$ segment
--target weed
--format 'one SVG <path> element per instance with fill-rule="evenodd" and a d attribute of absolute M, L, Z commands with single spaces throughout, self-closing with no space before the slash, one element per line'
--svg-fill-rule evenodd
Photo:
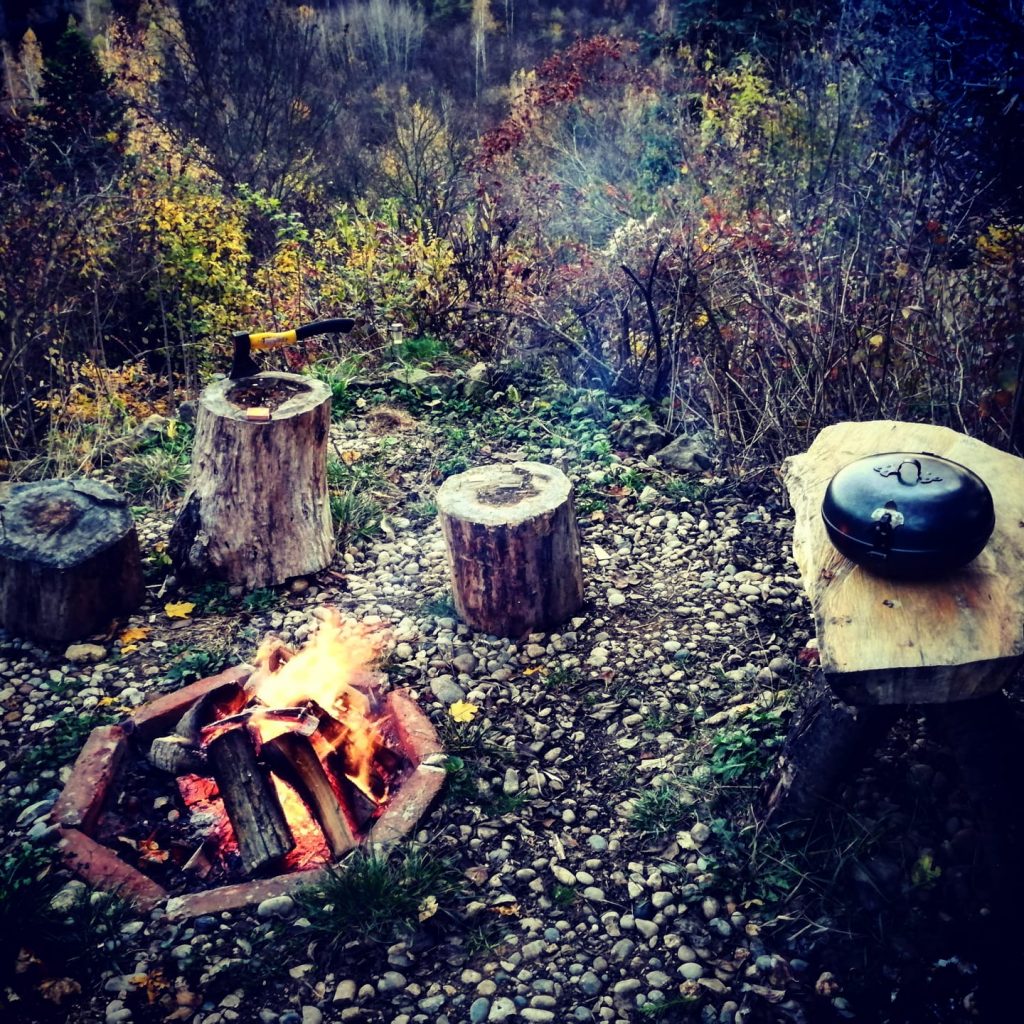
<path fill-rule="evenodd" d="M 488 920 L 466 931 L 464 942 L 464 949 L 470 957 L 491 953 L 499 949 L 506 939 L 508 933 L 501 928 L 496 920 Z"/>
<path fill-rule="evenodd" d="M 676 721 L 676 716 L 670 712 L 658 711 L 652 711 L 646 717 L 644 723 L 644 728 L 649 731 L 657 733 L 662 732 L 674 725 Z"/>
<path fill-rule="evenodd" d="M 561 690 L 569 689 L 576 685 L 579 680 L 578 672 L 575 668 L 556 663 L 544 676 L 545 685 L 550 689 Z"/>
<path fill-rule="evenodd" d="M 689 803 L 684 797 L 681 785 L 677 782 L 668 782 L 662 785 L 644 791 L 636 800 L 629 821 L 642 837 L 658 839 L 673 832 L 680 827 Z"/>
<path fill-rule="evenodd" d="M 401 362 L 410 365 L 433 365 L 447 354 L 447 346 L 441 341 L 428 335 L 423 337 L 409 338 L 394 346 L 394 353 Z"/>
<path fill-rule="evenodd" d="M 449 755 L 445 758 L 444 767 L 446 774 L 446 787 L 445 794 L 459 805 L 474 801 L 478 798 L 479 792 L 476 774 L 461 756 Z"/>
<path fill-rule="evenodd" d="M 501 793 L 497 795 L 487 803 L 486 812 L 493 817 L 502 817 L 516 812 L 527 803 L 527 797 L 524 792 L 511 794 Z"/>
<path fill-rule="evenodd" d="M 432 519 L 436 518 L 438 511 L 436 501 L 432 499 L 423 499 L 409 506 L 408 513 L 415 518 L 420 519 Z"/>
<path fill-rule="evenodd" d="M 196 650 L 184 655 L 172 664 L 165 674 L 165 683 L 181 685 L 217 674 L 230 664 L 233 659 L 230 650 L 224 648 L 204 649 Z"/>
<path fill-rule="evenodd" d="M 333 365 L 322 363 L 315 364 L 311 369 L 311 375 L 326 384 L 330 389 L 332 397 L 331 411 L 333 419 L 340 419 L 353 410 L 356 404 L 356 396 L 353 392 L 352 384 L 356 377 L 363 361 L 363 355 L 353 355 L 346 358 L 341 362 Z"/>
<path fill-rule="evenodd" d="M 296 898 L 310 925 L 303 931 L 303 939 L 314 937 L 321 940 L 320 952 L 332 960 L 349 941 L 386 945 L 413 933 L 419 923 L 438 913 L 447 914 L 446 903 L 458 897 L 462 889 L 462 878 L 452 866 L 417 847 L 410 846 L 388 859 L 358 850 L 341 865 L 331 867 L 320 881 L 298 892 Z"/>
<path fill-rule="evenodd" d="M 556 884 L 552 892 L 552 899 L 556 906 L 563 908 L 573 905 L 578 900 L 578 894 L 575 888 L 570 885 Z"/>
<path fill-rule="evenodd" d="M 165 505 L 181 495 L 188 480 L 190 470 L 189 463 L 176 454 L 157 448 L 122 460 L 116 464 L 113 471 L 120 487 L 129 496 L 137 502 L 147 502 L 159 507 Z"/>
<path fill-rule="evenodd" d="M 466 471 L 469 465 L 468 461 L 462 456 L 457 455 L 442 460 L 438 462 L 435 468 L 436 475 L 443 481 L 449 477 Z"/>
<path fill-rule="evenodd" d="M 645 1019 L 656 1020 L 681 1019 L 676 1016 L 676 1012 L 687 1008 L 691 1008 L 700 1002 L 699 996 L 695 995 L 694 997 L 688 998 L 684 996 L 674 997 L 670 999 L 662 999 L 650 1002 L 646 1002 L 639 1007 L 639 1012 Z"/>
<path fill-rule="evenodd" d="M 336 544 L 339 550 L 344 550 L 352 540 L 366 540 L 380 531 L 380 522 L 383 512 L 380 505 L 365 493 L 351 489 L 343 493 L 331 495 L 330 506 L 336 532 Z"/>
<path fill-rule="evenodd" d="M 281 596 L 272 588 L 266 587 L 253 590 L 242 599 L 242 607 L 250 612 L 257 612 L 266 611 L 278 605 Z"/>
<path fill-rule="evenodd" d="M 682 501 L 699 503 L 704 501 L 708 498 L 710 489 L 708 485 L 677 477 L 672 477 L 664 482 L 661 486 L 662 493 L 671 500 L 677 502 Z"/>
<path fill-rule="evenodd" d="M 437 618 L 454 618 L 458 615 L 450 592 L 446 591 L 422 604 L 420 608 L 420 614 Z"/>
<path fill-rule="evenodd" d="M 742 779 L 759 781 L 768 770 L 773 762 L 775 750 L 781 745 L 783 737 L 780 722 L 783 712 L 780 708 L 767 711 L 753 712 L 747 715 L 737 727 L 718 730 L 711 738 L 711 751 L 707 763 L 711 775 L 728 784 Z"/>
<path fill-rule="evenodd" d="M 52 729 L 45 734 L 45 742 L 37 742 L 24 752 L 21 762 L 24 768 L 34 772 L 49 768 L 57 768 L 69 763 L 77 756 L 92 730 L 98 726 L 111 724 L 118 720 L 119 714 L 109 710 L 75 713 L 69 710 L 65 710 L 54 716 Z"/>
<path fill-rule="evenodd" d="M 235 600 L 231 595 L 229 586 L 225 583 L 213 581 L 201 585 L 194 592 L 189 595 L 192 603 L 194 603 L 198 612 L 205 615 L 218 614 L 228 614 L 234 610 Z"/>

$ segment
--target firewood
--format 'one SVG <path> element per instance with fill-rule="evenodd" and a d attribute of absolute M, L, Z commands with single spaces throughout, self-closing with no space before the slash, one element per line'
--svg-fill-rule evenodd
<path fill-rule="evenodd" d="M 286 373 L 261 373 L 241 381 L 222 380 L 209 385 L 200 396 L 190 482 L 181 509 L 171 531 L 168 550 L 180 579 L 217 579 L 251 588 L 279 584 L 292 577 L 314 574 L 330 564 L 335 550 L 326 474 L 331 394 L 326 385 L 312 378 Z M 270 407 L 273 418 L 265 422 L 249 420 L 248 409 Z"/>
<path fill-rule="evenodd" d="M 497 464 L 479 467 L 449 478 L 439 489 L 436 501 L 448 551 L 455 607 L 465 622 L 480 632 L 513 637 L 559 625 L 576 613 L 583 603 L 582 565 L 569 479 L 555 467 L 532 462 L 521 462 L 510 465 Z"/>
<path fill-rule="evenodd" d="M 210 743 L 207 749 L 208 758 L 236 838 L 246 874 L 250 875 L 276 863 L 294 848 L 295 844 L 275 789 L 266 769 L 258 763 L 255 751 L 245 729 L 237 728 L 222 735 Z"/>
<path fill-rule="evenodd" d="M 154 738 L 146 757 L 154 766 L 175 776 L 186 774 L 202 774 L 206 771 L 207 761 L 205 753 L 183 736 L 172 735 Z"/>
<path fill-rule="evenodd" d="M 125 500 L 108 486 L 92 481 L 66 479 L 7 485 L 0 489 L 0 626 L 17 635 L 30 637 L 45 644 L 63 644 L 107 628 L 112 620 L 135 610 L 142 601 L 144 590 L 139 546 L 134 522 Z"/>
<path fill-rule="evenodd" d="M 299 733 L 292 732 L 281 735 L 263 744 L 262 757 L 272 770 L 283 780 L 293 787 L 306 804 L 320 826 L 333 857 L 339 858 L 353 848 L 357 842 L 346 821 L 333 787 L 309 739 Z"/>
<path fill-rule="evenodd" d="M 235 713 L 241 709 L 247 698 L 242 686 L 235 682 L 230 682 L 208 692 L 194 702 L 185 712 L 175 729 L 175 734 L 187 740 L 194 746 L 200 746 L 202 728 L 223 716 Z"/>

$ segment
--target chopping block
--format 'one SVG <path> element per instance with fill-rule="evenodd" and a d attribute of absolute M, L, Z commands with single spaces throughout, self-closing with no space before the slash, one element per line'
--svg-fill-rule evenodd
<path fill-rule="evenodd" d="M 824 429 L 806 452 L 787 459 L 781 473 L 794 509 L 793 553 L 813 613 L 820 655 L 820 674 L 806 694 L 765 793 L 765 819 L 774 825 L 811 820 L 825 798 L 870 755 L 908 705 L 926 711 L 929 722 L 945 733 L 984 817 L 997 829 L 1008 809 L 1020 800 L 1015 752 L 1019 747 L 1013 711 L 1002 691 L 1024 664 L 1024 461 L 945 427 L 885 420 L 837 424 Z M 819 509 L 829 480 L 844 465 L 864 456 L 892 451 L 924 451 L 953 460 L 975 471 L 989 486 L 997 519 L 990 541 L 976 559 L 943 578 L 915 581 L 880 577 L 846 559 L 829 541 Z M 1006 861 L 1006 852 L 991 854 L 992 861 Z"/>

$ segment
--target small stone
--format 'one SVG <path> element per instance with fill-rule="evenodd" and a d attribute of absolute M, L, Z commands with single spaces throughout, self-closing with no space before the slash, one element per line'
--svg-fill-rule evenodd
<path fill-rule="evenodd" d="M 629 958 L 635 950 L 636 946 L 634 942 L 627 938 L 623 938 L 616 942 L 613 946 L 610 953 L 612 959 L 620 962 Z"/>
<path fill-rule="evenodd" d="M 302 1024 L 322 1024 L 323 1017 L 322 1013 L 318 1007 L 311 1005 L 304 1005 L 301 1010 L 301 1020 Z"/>
<path fill-rule="evenodd" d="M 444 704 L 450 705 L 465 699 L 465 691 L 454 681 L 450 675 L 442 675 L 430 680 L 430 688 L 436 698 Z"/>
<path fill-rule="evenodd" d="M 491 1006 L 486 1020 L 494 1022 L 502 1022 L 516 1015 L 517 1011 L 517 1007 L 513 1000 L 507 997 L 497 997 Z"/>
<path fill-rule="evenodd" d="M 478 997 L 472 1002 L 469 1012 L 469 1017 L 471 1024 L 481 1024 L 487 1019 L 490 1008 L 490 1000 L 485 997 Z"/>
<path fill-rule="evenodd" d="M 377 982 L 377 990 L 382 993 L 397 991 L 406 987 L 407 983 L 406 977 L 396 971 L 387 971 L 382 974 Z"/>
<path fill-rule="evenodd" d="M 294 901 L 292 897 L 286 894 L 283 894 L 266 898 L 258 905 L 256 913 L 259 918 L 264 919 L 288 917 L 294 909 Z"/>
<path fill-rule="evenodd" d="M 349 1002 L 353 1001 L 356 995 L 357 987 L 356 982 L 350 979 L 345 979 L 338 984 L 333 997 L 333 1002 Z"/>
<path fill-rule="evenodd" d="M 625 604 L 627 600 L 624 594 L 616 589 L 612 588 L 607 591 L 607 599 L 609 607 L 619 607 Z"/>
<path fill-rule="evenodd" d="M 506 769 L 502 786 L 502 790 L 505 795 L 511 796 L 517 794 L 520 789 L 520 777 L 517 769 L 511 766 Z"/>
<path fill-rule="evenodd" d="M 647 985 L 655 989 L 666 990 L 671 983 L 672 979 L 664 971 L 657 970 L 649 972 L 646 976 Z"/>
<path fill-rule="evenodd" d="M 596 834 L 592 834 L 587 839 L 588 846 L 595 852 L 603 852 L 607 850 L 608 846 L 607 840 L 602 836 Z"/>
<path fill-rule="evenodd" d="M 528 961 L 538 958 L 544 951 L 547 944 L 544 939 L 539 939 L 527 943 L 522 946 L 521 951 L 523 959 Z"/>
<path fill-rule="evenodd" d="M 107 657 L 107 650 L 99 645 L 84 643 L 70 645 L 64 653 L 65 660 L 80 664 L 101 662 Z"/>
<path fill-rule="evenodd" d="M 554 863 L 551 867 L 551 873 L 560 884 L 565 885 L 574 885 L 576 882 L 576 877 L 572 872 L 562 866 Z"/>
<path fill-rule="evenodd" d="M 635 918 L 635 927 L 645 940 L 649 940 L 657 935 L 659 931 L 658 925 L 652 921 L 639 918 Z"/>
<path fill-rule="evenodd" d="M 592 971 L 587 971 L 579 978 L 579 987 L 585 996 L 590 997 L 595 997 L 600 994 L 603 988 L 603 984 L 598 976 Z"/>
<path fill-rule="evenodd" d="M 710 827 L 703 823 L 698 822 L 689 829 L 689 833 L 691 837 L 696 844 L 701 845 L 707 841 L 711 835 L 711 831 Z"/>
<path fill-rule="evenodd" d="M 472 675 L 478 669 L 478 660 L 472 653 L 462 653 L 453 658 L 452 663 L 453 667 L 461 674 Z"/>
<path fill-rule="evenodd" d="M 701 964 L 694 962 L 685 962 L 680 967 L 680 974 L 687 980 L 695 980 L 703 976 L 704 972 L 704 968 Z"/>

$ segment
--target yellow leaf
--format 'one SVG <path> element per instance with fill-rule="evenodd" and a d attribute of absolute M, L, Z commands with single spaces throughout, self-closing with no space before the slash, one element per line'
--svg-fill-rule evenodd
<path fill-rule="evenodd" d="M 353 464 L 361 458 L 361 453 L 356 450 L 345 450 L 340 453 L 343 462 L 347 465 Z"/>
<path fill-rule="evenodd" d="M 189 602 L 165 603 L 164 609 L 165 613 L 168 617 L 173 619 L 180 618 L 187 618 L 194 609 L 196 604 Z"/>
<path fill-rule="evenodd" d="M 877 349 L 883 346 L 885 342 L 885 337 L 881 334 L 876 334 L 868 339 L 868 344 L 870 348 Z"/>
<path fill-rule="evenodd" d="M 118 638 L 121 644 L 123 649 L 125 645 L 132 644 L 147 637 L 150 631 L 150 627 L 131 627 L 122 631 Z"/>
<path fill-rule="evenodd" d="M 894 271 L 894 276 L 900 279 L 904 278 L 908 275 L 910 268 L 908 264 L 904 262 L 899 262 Z"/>
<path fill-rule="evenodd" d="M 120 651 L 122 655 L 136 652 L 140 649 L 138 644 L 130 644 L 126 645 L 122 644 Z"/>
<path fill-rule="evenodd" d="M 502 916 L 518 916 L 521 912 L 520 907 L 518 903 L 511 903 L 509 904 L 503 904 L 489 908 L 493 912 Z"/>
<path fill-rule="evenodd" d="M 543 666 L 538 666 L 530 668 L 524 670 L 523 673 L 524 676 L 531 676 L 540 673 L 546 674 L 546 668 Z"/>
<path fill-rule="evenodd" d="M 424 922 L 436 914 L 438 910 L 438 902 L 435 896 L 430 895 L 423 899 L 418 906 L 418 921 Z"/>
<path fill-rule="evenodd" d="M 459 700 L 450 706 L 449 712 L 453 720 L 457 722 L 464 723 L 472 721 L 479 711 L 479 707 L 469 702 L 463 700 Z"/>

